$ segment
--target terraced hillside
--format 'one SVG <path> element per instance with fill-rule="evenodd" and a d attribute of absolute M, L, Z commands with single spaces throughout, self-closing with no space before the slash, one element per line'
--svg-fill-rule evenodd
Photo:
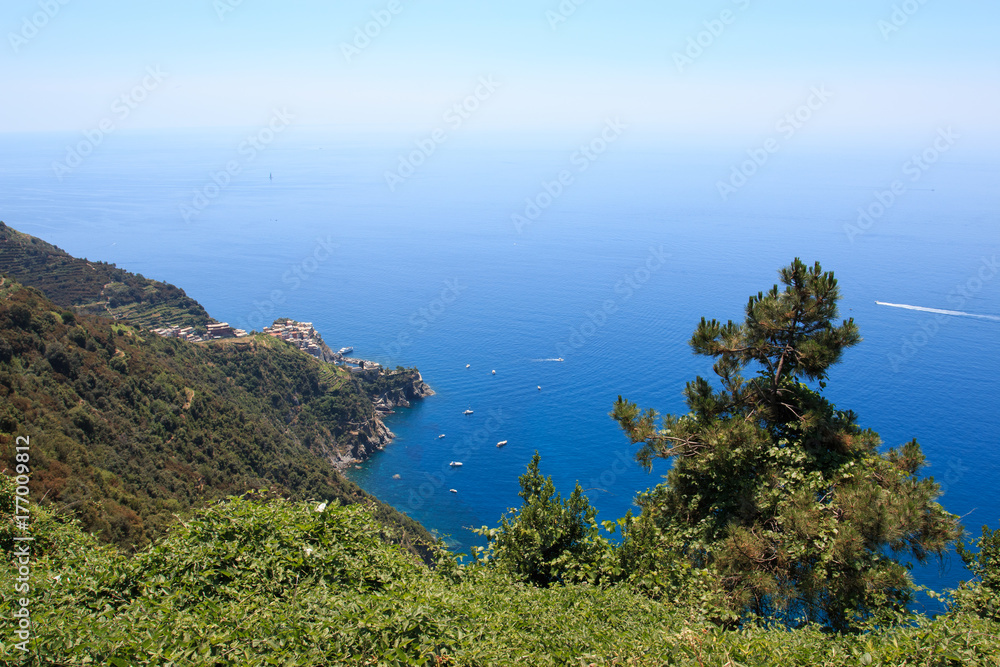
<path fill-rule="evenodd" d="M 201 329 L 212 320 L 201 305 L 176 286 L 131 273 L 106 262 L 94 262 L 73 257 L 61 249 L 42 240 L 18 231 L 0 221 L 0 271 L 22 283 L 39 289 L 57 305 L 76 308 L 79 312 L 105 315 L 118 319 L 126 319 L 151 329 L 168 325 L 191 326 Z"/>
<path fill-rule="evenodd" d="M 392 436 L 380 420 L 374 404 L 375 392 L 404 390 L 420 379 L 415 369 L 387 374 L 388 387 L 369 387 L 364 380 L 314 358 L 286 343 L 262 334 L 241 340 L 238 344 L 198 344 L 158 336 L 145 329 L 99 316 L 76 314 L 49 301 L 36 289 L 0 276 L 0 470 L 14 470 L 14 438 L 28 436 L 32 444 L 31 496 L 76 514 L 86 530 L 122 547 L 140 547 L 164 532 L 178 514 L 224 497 L 264 488 L 284 497 L 338 500 L 346 504 L 361 502 L 398 530 L 399 540 L 410 544 L 432 540 L 422 527 L 374 499 L 340 475 L 336 467 L 385 445 Z"/>

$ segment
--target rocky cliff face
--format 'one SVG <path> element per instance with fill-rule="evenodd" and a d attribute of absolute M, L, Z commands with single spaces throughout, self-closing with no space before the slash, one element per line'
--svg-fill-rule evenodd
<path fill-rule="evenodd" d="M 433 395 L 433 390 L 424 382 L 420 373 L 414 368 L 400 374 L 382 378 L 379 389 L 374 392 L 372 396 L 374 411 L 365 425 L 352 433 L 348 452 L 339 451 L 330 455 L 330 460 L 341 469 L 368 459 L 372 454 L 388 445 L 395 436 L 382 420 L 383 416 L 393 413 L 395 408 L 402 407 L 409 408 L 414 401 Z"/>
<path fill-rule="evenodd" d="M 320 355 L 318 358 L 322 361 L 329 363 L 334 363 L 340 358 L 319 336 L 318 344 L 320 351 Z"/>
<path fill-rule="evenodd" d="M 435 394 L 434 392 L 427 383 L 423 381 L 422 377 L 419 371 L 413 370 L 413 379 L 409 387 L 412 392 L 411 398 L 424 398 Z"/>
<path fill-rule="evenodd" d="M 412 401 L 424 398 L 434 394 L 433 390 L 424 382 L 420 373 L 415 370 L 405 372 L 407 376 L 404 380 L 392 388 L 384 391 L 379 395 L 373 398 L 376 408 L 379 412 L 387 414 L 393 412 L 394 408 L 399 407 L 409 408 Z"/>
<path fill-rule="evenodd" d="M 375 452 L 383 448 L 390 443 L 395 436 L 382 421 L 376 412 L 365 427 L 352 434 L 350 449 L 346 452 L 339 449 L 329 453 L 329 459 L 336 467 L 343 469 L 366 460 Z"/>

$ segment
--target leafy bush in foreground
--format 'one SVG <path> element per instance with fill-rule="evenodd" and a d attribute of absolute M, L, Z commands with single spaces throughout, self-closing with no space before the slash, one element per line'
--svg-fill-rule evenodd
<path fill-rule="evenodd" d="M 438 568 L 430 569 L 410 554 L 377 538 L 381 525 L 366 507 L 330 505 L 321 511 L 316 503 L 231 498 L 199 513 L 132 559 L 92 538 L 40 507 L 31 528 L 39 546 L 32 573 L 32 617 L 34 636 L 29 655 L 14 650 L 9 631 L 0 635 L 0 664 L 145 666 L 150 665 L 629 665 L 727 666 L 996 665 L 1000 659 L 1000 624 L 960 611 L 933 621 L 921 619 L 914 626 L 856 635 L 833 635 L 813 626 L 791 631 L 750 626 L 731 632 L 705 622 L 687 605 L 658 602 L 622 586 L 558 585 L 544 589 L 513 582 L 497 569 L 458 565 L 448 553 L 440 552 Z M 0 590 L 11 590 L 11 555 L 5 551 Z M 0 475 L 0 494 L 8 498 L 13 488 L 8 477 Z M 0 524 L 10 531 L 10 509 L 1 503 Z M 3 597 L 0 616 L 11 618 L 11 599 Z"/>

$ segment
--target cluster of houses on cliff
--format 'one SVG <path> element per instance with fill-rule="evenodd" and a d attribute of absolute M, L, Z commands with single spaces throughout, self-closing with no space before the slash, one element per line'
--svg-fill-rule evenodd
<path fill-rule="evenodd" d="M 300 322 L 285 318 L 277 319 L 271 326 L 263 328 L 263 333 L 290 343 L 305 352 L 321 360 L 340 365 L 356 374 L 369 374 L 381 372 L 382 368 L 378 363 L 346 356 L 354 349 L 349 347 L 342 348 L 339 352 L 333 352 L 327 348 L 311 322 Z M 242 329 L 235 329 L 225 322 L 207 324 L 207 332 L 203 335 L 197 333 L 193 327 L 166 327 L 152 330 L 160 336 L 179 338 L 192 342 L 202 342 L 219 339 L 247 337 L 248 333 Z"/>
<path fill-rule="evenodd" d="M 263 328 L 263 333 L 290 343 L 307 353 L 323 360 L 322 342 L 311 322 L 300 322 L 284 319 L 286 320 L 277 320 L 269 327 Z"/>
<path fill-rule="evenodd" d="M 209 340 L 244 337 L 248 335 L 246 331 L 242 329 L 234 329 L 227 322 L 207 324 L 207 332 L 203 335 L 197 333 L 194 327 L 181 327 L 173 326 L 155 329 L 152 332 L 164 337 L 180 338 L 192 342 L 203 342 Z"/>
<path fill-rule="evenodd" d="M 327 348 L 311 322 L 299 322 L 288 319 L 278 319 L 272 325 L 263 329 L 263 333 L 267 334 L 293 344 L 301 350 L 322 360 L 342 366 L 354 374 L 376 374 L 382 370 L 381 365 L 375 362 L 353 358 L 346 356 L 354 349 L 350 347 L 341 348 L 337 353 Z"/>

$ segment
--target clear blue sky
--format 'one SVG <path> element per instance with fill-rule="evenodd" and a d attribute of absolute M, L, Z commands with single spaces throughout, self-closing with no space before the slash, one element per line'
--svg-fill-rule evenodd
<path fill-rule="evenodd" d="M 551 24 L 561 0 L 398 0 L 401 11 L 349 62 L 341 48 L 391 0 L 4 0 L 0 9 L 0 90 L 0 131 L 83 130 L 108 117 L 114 100 L 142 82 L 147 66 L 159 67 L 170 75 L 120 125 L 135 128 L 261 125 L 275 106 L 291 109 L 299 124 L 411 131 L 434 127 L 448 108 L 474 91 L 478 78 L 492 75 L 501 86 L 472 118 L 476 130 L 542 131 L 594 126 L 607 116 L 618 116 L 653 133 L 689 139 L 764 132 L 806 100 L 810 87 L 825 85 L 834 96 L 817 113 L 815 135 L 837 140 L 844 137 L 887 136 L 909 141 L 947 123 L 985 142 L 996 141 L 1000 113 L 1000 4 L 993 0 L 710 0 L 584 0 L 564 22 Z M 705 50 L 681 69 L 674 58 L 726 9 L 730 23 L 717 35 L 702 34 Z M 46 2 L 59 10 L 22 43 L 24 20 L 37 16 Z M 893 7 L 906 4 L 917 11 L 892 25 Z M 236 5 L 220 19 L 218 7 Z"/>

